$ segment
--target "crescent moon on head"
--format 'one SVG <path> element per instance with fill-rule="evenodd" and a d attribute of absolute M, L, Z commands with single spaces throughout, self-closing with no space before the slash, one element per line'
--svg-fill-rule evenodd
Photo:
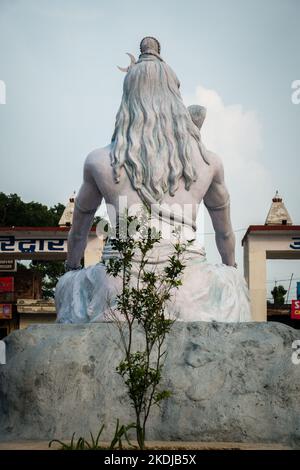
<path fill-rule="evenodd" d="M 125 68 L 123 67 L 117 66 L 120 71 L 127 73 L 129 71 L 130 67 L 134 65 L 136 62 L 136 60 L 132 53 L 126 53 L 130 58 L 131 61 L 129 66 Z"/>

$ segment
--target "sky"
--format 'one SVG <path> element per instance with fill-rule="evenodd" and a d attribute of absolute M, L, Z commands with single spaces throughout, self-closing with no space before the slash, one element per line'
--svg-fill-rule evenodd
<path fill-rule="evenodd" d="M 188 0 L 175 2 L 170 0 L 126 0 L 0 0 L 0 80 L 6 84 L 6 104 L 0 104 L 0 191 L 19 194 L 25 201 L 35 200 L 50 205 L 66 201 L 73 190 L 78 191 L 81 183 L 83 160 L 92 149 L 105 146 L 110 142 L 116 114 L 121 98 L 124 75 L 115 67 L 128 65 L 127 51 L 138 56 L 140 39 L 148 35 L 157 37 L 162 45 L 161 56 L 175 71 L 181 82 L 181 93 L 186 104 L 199 103 L 207 107 L 207 115 L 201 135 L 206 146 L 220 155 L 224 162 L 226 182 L 231 195 L 232 220 L 237 240 L 237 262 L 242 265 L 241 239 L 249 224 L 263 224 L 275 192 L 279 190 L 295 224 L 300 224 L 299 202 L 300 106 L 292 103 L 292 82 L 300 79 L 300 0 Z M 271 279 L 286 277 L 294 270 L 300 279 L 300 267 L 275 263 L 268 274 Z M 219 262 L 209 221 L 205 215 L 205 242 L 209 260 Z"/>

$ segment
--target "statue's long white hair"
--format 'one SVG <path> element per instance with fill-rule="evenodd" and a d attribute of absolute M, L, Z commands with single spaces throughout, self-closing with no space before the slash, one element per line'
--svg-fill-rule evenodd
<path fill-rule="evenodd" d="M 122 166 L 124 167 L 133 186 L 136 190 L 144 192 L 157 201 L 161 201 L 164 193 L 168 192 L 173 196 L 178 188 L 179 180 L 183 177 L 187 191 L 197 178 L 191 143 L 192 138 L 200 145 L 200 131 L 194 124 L 187 109 L 184 105 L 179 90 L 179 83 L 175 74 L 167 64 L 156 58 L 149 57 L 141 60 L 131 67 L 126 76 L 124 81 L 122 101 L 116 119 L 115 130 L 112 138 L 111 157 L 115 181 L 119 181 Z"/>

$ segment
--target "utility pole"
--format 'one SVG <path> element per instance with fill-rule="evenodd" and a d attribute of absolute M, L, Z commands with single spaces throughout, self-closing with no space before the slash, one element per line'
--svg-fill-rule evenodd
<path fill-rule="evenodd" d="M 294 274 L 295 273 L 292 273 L 289 284 L 289 286 L 288 290 L 286 303 L 288 304 L 289 295 L 292 281 Z"/>

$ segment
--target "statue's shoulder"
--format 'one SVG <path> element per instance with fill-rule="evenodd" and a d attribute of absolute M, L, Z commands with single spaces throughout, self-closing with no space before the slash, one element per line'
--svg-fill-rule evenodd
<path fill-rule="evenodd" d="M 223 167 L 223 163 L 221 157 L 215 153 L 207 149 L 206 148 L 202 142 L 201 147 L 201 151 L 203 154 L 205 161 L 209 164 L 212 169 L 214 175 L 217 176 L 221 174 L 223 174 L 224 169 Z"/>
<path fill-rule="evenodd" d="M 108 168 L 110 168 L 110 152 L 111 146 L 109 145 L 102 148 L 95 149 L 88 154 L 85 160 L 84 165 L 84 173 L 90 173 L 94 174 L 95 172 L 104 171 Z"/>

